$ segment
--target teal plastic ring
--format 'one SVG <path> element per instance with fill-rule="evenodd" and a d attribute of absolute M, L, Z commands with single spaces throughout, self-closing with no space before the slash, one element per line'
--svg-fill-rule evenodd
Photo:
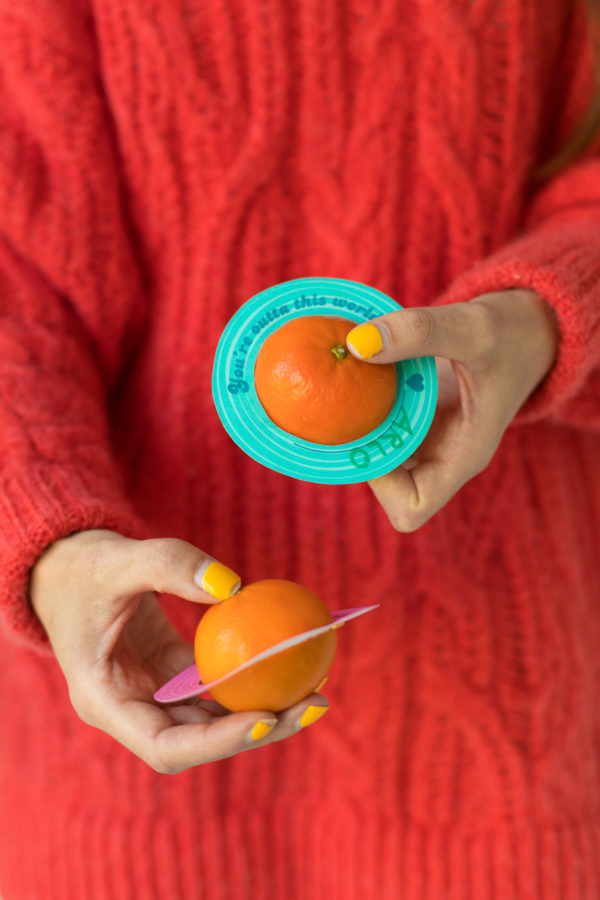
<path fill-rule="evenodd" d="M 386 419 L 372 432 L 356 441 L 338 445 L 328 445 L 309 442 L 283 431 L 268 418 L 256 394 L 253 375 L 256 358 L 264 340 L 287 321 L 306 315 L 337 316 L 360 323 L 403 308 L 398 303 L 375 288 L 357 282 L 334 278 L 310 277 L 282 282 L 264 290 L 249 299 L 233 316 L 224 330 L 218 344 L 213 368 L 212 389 L 215 406 L 224 428 L 237 445 L 252 458 L 268 468 L 303 481 L 324 484 L 343 484 L 364 482 L 390 472 L 411 456 L 425 438 L 435 413 L 437 394 L 437 379 L 434 357 L 413 358 L 396 363 L 398 389 L 394 404 Z"/>

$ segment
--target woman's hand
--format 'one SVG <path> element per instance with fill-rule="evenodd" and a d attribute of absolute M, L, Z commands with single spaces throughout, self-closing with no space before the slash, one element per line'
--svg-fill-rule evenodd
<path fill-rule="evenodd" d="M 179 636 L 162 611 L 154 592 L 167 592 L 197 603 L 215 603 L 215 594 L 222 599 L 236 589 L 236 574 L 215 562 L 189 543 L 175 539 L 132 540 L 112 531 L 90 529 L 57 541 L 40 557 L 32 571 L 30 589 L 31 602 L 48 635 L 59 664 L 65 676 L 72 704 L 83 721 L 106 732 L 160 773 L 174 773 L 291 736 L 300 729 L 300 718 L 309 706 L 327 706 L 322 695 L 314 694 L 278 715 L 266 710 L 230 713 L 214 701 L 162 706 L 153 701 L 153 693 L 167 680 L 194 662 L 193 647 Z M 203 588 L 194 582 L 195 574 Z"/>
<path fill-rule="evenodd" d="M 468 302 L 438 307 L 406 309 L 379 317 L 351 331 L 347 337 L 348 347 L 354 355 L 375 364 L 431 355 L 436 357 L 439 386 L 438 408 L 428 435 L 413 457 L 393 472 L 372 481 L 370 485 L 397 531 L 408 532 L 418 529 L 467 482 L 488 465 L 507 427 L 516 413 L 552 367 L 558 347 L 558 329 L 553 311 L 537 293 L 528 290 L 512 289 L 482 295 Z"/>

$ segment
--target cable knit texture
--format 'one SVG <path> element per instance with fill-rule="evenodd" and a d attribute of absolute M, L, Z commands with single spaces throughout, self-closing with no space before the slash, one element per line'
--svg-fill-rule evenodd
<path fill-rule="evenodd" d="M 593 900 L 600 898 L 600 666 L 600 567 L 600 164 L 592 152 L 544 187 L 534 188 L 528 174 L 566 137 L 591 96 L 592 69 L 581 10 L 572 0 L 99 0 L 0 0 L 0 583 L 2 678 L 0 685 L 0 890 L 5 900 Z M 243 301 L 273 284 L 302 276 L 340 277 L 368 283 L 409 306 L 456 302 L 492 290 L 522 286 L 538 290 L 556 309 L 562 338 L 555 368 L 517 416 L 489 467 L 418 532 L 395 533 L 366 485 L 335 487 L 297 483 L 247 459 L 220 427 L 209 392 L 212 360 L 221 330 Z M 240 571 L 245 581 L 266 577 L 291 578 L 318 592 L 333 609 L 379 601 L 380 609 L 345 629 L 326 692 L 332 709 L 322 721 L 290 740 L 170 777 L 158 775 L 106 735 L 81 723 L 69 704 L 65 682 L 27 600 L 28 571 L 45 547 L 66 533 L 104 526 L 134 537 L 171 536 L 188 540 Z M 164 608 L 180 630 L 191 638 L 199 608 L 167 595 Z"/>

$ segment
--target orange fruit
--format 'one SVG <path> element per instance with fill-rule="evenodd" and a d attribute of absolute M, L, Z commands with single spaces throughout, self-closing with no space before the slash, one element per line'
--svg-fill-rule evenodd
<path fill-rule="evenodd" d="M 291 581 L 269 579 L 249 584 L 229 598 L 209 607 L 198 624 L 194 645 L 195 659 L 201 681 L 206 684 L 227 674 L 252 657 L 285 639 L 333 621 L 330 613 L 323 601 L 310 591 Z M 288 708 L 313 692 L 327 674 L 333 662 L 337 643 L 337 633 L 330 631 L 281 652 L 248 668 L 210 691 L 215 700 L 231 711 L 264 709 L 276 712 Z"/>
<path fill-rule="evenodd" d="M 396 372 L 393 364 L 369 364 L 354 357 L 346 348 L 345 337 L 357 323 L 345 319 L 323 316 L 306 316 L 290 320 L 266 338 L 257 356 L 254 374 L 254 381 L 258 398 L 270 419 L 283 430 L 308 441 L 330 445 L 350 442 L 368 434 L 384 420 L 392 408 L 396 394 Z"/>

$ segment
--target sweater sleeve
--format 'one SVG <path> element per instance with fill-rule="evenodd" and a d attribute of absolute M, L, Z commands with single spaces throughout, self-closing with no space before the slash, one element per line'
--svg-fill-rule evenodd
<path fill-rule="evenodd" d="M 515 423 L 529 423 L 543 418 L 582 428 L 600 430 L 600 159 L 590 159 L 572 167 L 557 177 L 534 198 L 529 209 L 524 232 L 512 241 L 456 279 L 436 304 L 466 301 L 485 293 L 519 287 L 536 291 L 554 308 L 559 325 L 559 347 L 555 364 L 543 382 L 526 402 L 515 419 Z"/>
<path fill-rule="evenodd" d="M 536 291 L 554 308 L 559 326 L 559 349 L 553 368 L 516 416 L 515 423 L 527 423 L 545 419 L 584 429 L 600 430 L 600 135 L 597 136 L 581 161 L 566 168 L 526 199 L 520 230 L 510 241 L 457 277 L 435 304 L 467 301 L 481 294 L 513 288 L 524 288 Z M 544 113 L 540 115 L 540 146 L 537 156 L 546 159 L 564 144 L 589 107 L 596 88 L 594 53 L 584 6 L 573 4 L 565 21 L 563 40 L 548 70 L 547 81 L 539 88 Z"/>
<path fill-rule="evenodd" d="M 108 406 L 143 320 L 141 281 L 126 227 L 110 125 L 94 61 L 93 37 L 84 16 L 67 4 L 33 0 L 15 6 L 0 0 L 0 31 L 4 36 L 0 69 L 0 625 L 4 633 L 48 653 L 48 640 L 27 599 L 30 569 L 46 547 L 63 536 L 89 528 L 109 528 L 130 536 L 143 536 L 144 526 L 129 503 L 111 448 Z"/>

